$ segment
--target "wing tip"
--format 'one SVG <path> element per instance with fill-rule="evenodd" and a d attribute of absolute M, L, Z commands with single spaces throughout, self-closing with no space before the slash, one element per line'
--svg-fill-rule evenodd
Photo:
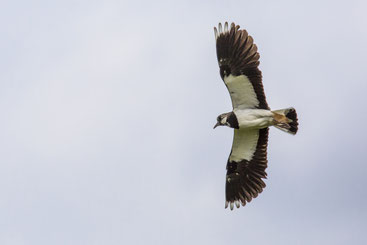
<path fill-rule="evenodd" d="M 244 206 L 246 205 L 246 201 L 245 200 L 235 199 L 237 200 L 229 201 L 225 201 L 225 209 L 227 209 L 229 207 L 231 211 L 234 209 L 235 206 L 238 210 L 241 206 L 241 205 Z"/>
<path fill-rule="evenodd" d="M 226 21 L 223 26 L 221 22 L 219 22 L 218 27 L 214 27 L 214 31 L 216 40 L 221 36 L 227 33 L 230 33 L 231 31 L 232 30 L 237 31 L 240 27 L 239 25 L 235 25 L 235 24 L 236 23 L 232 22 L 229 28 L 229 23 Z"/>

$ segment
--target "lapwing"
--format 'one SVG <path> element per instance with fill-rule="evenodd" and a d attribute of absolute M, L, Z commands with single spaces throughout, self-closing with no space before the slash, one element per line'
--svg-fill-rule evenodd
<path fill-rule="evenodd" d="M 234 129 L 234 137 L 231 152 L 227 164 L 225 199 L 225 209 L 229 206 L 232 211 L 235 204 L 238 209 L 240 204 L 245 205 L 260 194 L 266 186 L 263 179 L 266 179 L 268 132 L 270 126 L 274 126 L 279 129 L 294 135 L 298 132 L 298 122 L 296 110 L 292 107 L 279 110 L 270 110 L 265 97 L 262 81 L 262 74 L 258 67 L 259 65 L 259 54 L 252 38 L 244 29 L 240 30 L 240 26 L 232 23 L 230 27 L 226 21 L 224 27 L 220 22 L 218 28 L 214 27 L 216 43 L 217 58 L 220 70 L 220 75 L 229 92 L 232 102 L 233 111 L 221 114 L 217 118 L 217 122 L 214 127 L 221 126 L 227 126 Z"/>

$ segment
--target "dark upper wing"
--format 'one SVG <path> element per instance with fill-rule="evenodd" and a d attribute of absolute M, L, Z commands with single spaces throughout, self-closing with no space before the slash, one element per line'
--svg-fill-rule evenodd
<path fill-rule="evenodd" d="M 253 42 L 252 37 L 248 35 L 247 30 L 239 30 L 240 26 L 234 24 L 233 22 L 228 29 L 228 23 L 226 22 L 223 30 L 220 22 L 218 29 L 214 26 L 216 41 L 216 46 L 218 63 L 220 67 L 220 74 L 226 85 L 231 95 L 232 103 L 234 109 L 244 109 L 248 108 L 269 109 L 266 100 L 262 83 L 262 77 L 261 72 L 258 68 L 260 55 L 257 51 L 257 47 Z"/>
<path fill-rule="evenodd" d="M 232 147 L 232 151 L 227 163 L 226 186 L 226 209 L 230 205 L 232 211 L 234 204 L 238 207 L 241 202 L 244 207 L 245 204 L 258 196 L 266 186 L 262 179 L 265 179 L 267 175 L 265 171 L 267 167 L 267 152 L 268 132 L 268 128 L 262 129 L 254 129 L 250 130 L 234 129 L 234 138 Z"/>

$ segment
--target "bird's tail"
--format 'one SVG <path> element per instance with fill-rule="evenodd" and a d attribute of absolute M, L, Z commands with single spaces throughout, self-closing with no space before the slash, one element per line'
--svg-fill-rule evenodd
<path fill-rule="evenodd" d="M 273 123 L 274 126 L 281 130 L 294 135 L 297 133 L 298 129 L 298 122 L 296 110 L 293 108 L 287 108 L 285 109 L 284 109 L 272 111 L 274 120 Z"/>

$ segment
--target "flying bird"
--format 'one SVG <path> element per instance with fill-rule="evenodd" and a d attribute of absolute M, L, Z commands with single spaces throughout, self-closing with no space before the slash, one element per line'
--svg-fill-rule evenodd
<path fill-rule="evenodd" d="M 217 118 L 217 122 L 214 127 L 221 126 L 227 126 L 234 129 L 234 137 L 231 151 L 226 167 L 227 171 L 226 176 L 226 192 L 225 209 L 229 206 L 232 211 L 235 204 L 238 209 L 241 203 L 243 206 L 261 193 L 266 186 L 263 179 L 266 179 L 268 132 L 270 126 L 274 126 L 279 129 L 294 135 L 298 132 L 298 122 L 296 110 L 292 107 L 278 110 L 270 110 L 266 100 L 262 83 L 262 74 L 258 67 L 259 65 L 259 54 L 251 36 L 249 36 L 246 30 L 240 30 L 240 26 L 232 23 L 230 27 L 226 21 L 224 27 L 220 22 L 218 28 L 214 27 L 216 43 L 217 58 L 220 70 L 220 75 L 231 96 L 233 111 L 221 114 Z"/>

